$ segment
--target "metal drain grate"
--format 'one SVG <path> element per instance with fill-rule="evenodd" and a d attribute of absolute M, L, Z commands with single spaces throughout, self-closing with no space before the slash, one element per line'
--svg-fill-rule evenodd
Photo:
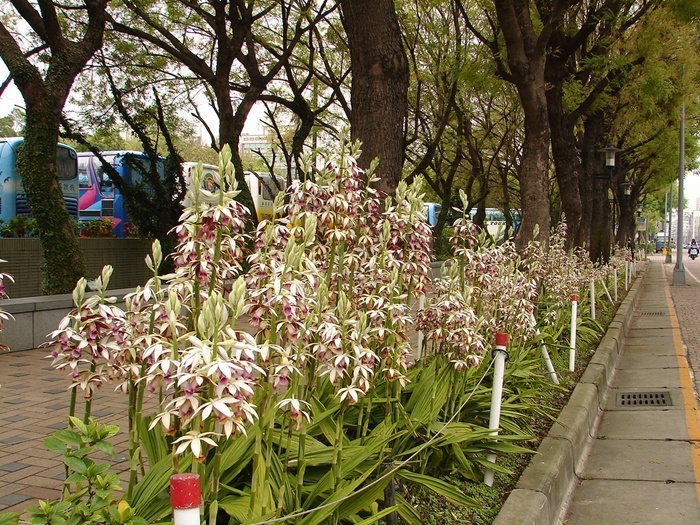
<path fill-rule="evenodd" d="M 664 315 L 664 312 L 641 312 L 640 315 L 645 316 L 660 316 Z"/>
<path fill-rule="evenodd" d="M 629 392 L 625 393 L 617 393 L 617 407 L 659 406 L 670 406 L 673 404 L 669 392 Z"/>

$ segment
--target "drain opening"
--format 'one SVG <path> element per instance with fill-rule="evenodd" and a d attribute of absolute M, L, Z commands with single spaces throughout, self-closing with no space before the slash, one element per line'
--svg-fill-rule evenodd
<path fill-rule="evenodd" d="M 640 315 L 645 316 L 660 316 L 664 315 L 664 312 L 641 312 Z"/>
<path fill-rule="evenodd" d="M 665 392 L 635 392 L 617 393 L 617 406 L 622 407 L 657 406 L 672 406 L 672 401 L 669 392 Z"/>

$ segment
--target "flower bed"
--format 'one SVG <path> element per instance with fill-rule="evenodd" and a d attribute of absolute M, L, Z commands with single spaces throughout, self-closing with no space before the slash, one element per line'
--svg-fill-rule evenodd
<path fill-rule="evenodd" d="M 586 344 L 601 334 L 601 324 L 585 315 L 572 324 L 571 296 L 580 293 L 579 312 L 590 312 L 614 267 L 592 267 L 585 252 L 566 253 L 563 226 L 546 242 L 533 242 L 520 254 L 509 244 L 495 245 L 464 216 L 454 224 L 453 257 L 441 278 L 429 280 L 431 230 L 424 219 L 420 188 L 400 185 L 394 200 L 383 203 L 364 181 L 373 177 L 355 165 L 356 146 L 343 144 L 337 155 L 328 159 L 321 183 L 297 182 L 291 188 L 282 214 L 282 195 L 276 200 L 277 218 L 260 224 L 252 240 L 245 234 L 246 209 L 235 201 L 236 183 L 228 150 L 221 153 L 219 190 L 212 192 L 201 187 L 202 169 L 196 170 L 181 225 L 172 275 L 157 274 L 163 256 L 157 242 L 146 261 L 154 277 L 128 297 L 123 310 L 106 293 L 112 269 L 107 266 L 96 282 L 98 295 L 85 297 L 86 282 L 80 282 L 73 295 L 76 308 L 52 335 L 54 366 L 71 373 L 71 426 L 46 442 L 51 450 L 64 455 L 68 473 L 62 502 L 45 502 L 31 511 L 36 523 L 48 522 L 57 514 L 69 515 L 81 523 L 160 523 L 171 519 L 167 482 L 174 472 L 195 472 L 202 479 L 203 517 L 209 523 L 373 523 L 396 512 L 405 523 L 423 523 L 419 508 L 399 491 L 393 501 L 384 499 L 394 481 L 423 487 L 461 506 L 478 506 L 480 502 L 441 477 L 454 470 L 464 479 L 479 484 L 489 472 L 506 473 L 502 456 L 532 452 L 522 444 L 534 438 L 533 416 L 552 413 L 541 405 L 544 393 L 561 393 L 558 382 L 570 353 L 566 339 L 573 334 Z M 117 430 L 92 421 L 92 393 L 115 382 L 129 399 L 130 482 L 117 503 L 115 478 L 89 458 L 94 450 L 111 451 L 108 440 Z M 493 372 L 495 332 L 509 335 L 502 396 L 491 395 L 501 387 Z M 159 409 L 153 414 L 144 409 L 145 396 L 156 396 Z M 415 348 L 408 333 L 414 324 L 422 333 L 422 343 Z M 254 334 L 242 329 L 240 318 L 249 314 Z M 557 368 L 547 369 L 542 345 Z M 597 283 L 591 296 L 584 294 L 591 282 Z"/>

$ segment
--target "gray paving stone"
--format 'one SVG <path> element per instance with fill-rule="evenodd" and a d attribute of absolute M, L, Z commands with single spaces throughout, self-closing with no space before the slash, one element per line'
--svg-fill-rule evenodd
<path fill-rule="evenodd" d="M 19 462 L 12 462 L 2 465 L 0 465 L 0 470 L 7 472 L 15 472 L 30 466 L 31 465 Z"/>
<path fill-rule="evenodd" d="M 577 496 L 564 523 L 572 525 L 697 525 L 700 521 L 700 505 L 687 505 L 696 498 L 696 489 L 693 483 L 673 483 L 642 481 L 598 480 L 584 480 L 576 490 Z"/>
<path fill-rule="evenodd" d="M 22 494 L 13 493 L 9 494 L 0 497 L 0 505 L 8 507 L 21 503 L 32 498 L 29 497 Z"/>

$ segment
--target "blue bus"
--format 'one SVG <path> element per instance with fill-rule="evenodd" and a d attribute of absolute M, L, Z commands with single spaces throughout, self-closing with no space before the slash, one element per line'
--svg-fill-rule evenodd
<path fill-rule="evenodd" d="M 20 176 L 16 169 L 17 154 L 24 141 L 24 137 L 12 137 L 8 138 L 0 138 L 0 219 L 7 221 L 19 215 L 29 215 L 30 213 Z M 59 183 L 62 190 L 67 210 L 74 218 L 78 219 L 78 206 L 79 188 L 77 171 L 77 155 L 75 150 L 69 146 L 59 143 L 57 150 L 56 163 L 59 176 Z"/>
<path fill-rule="evenodd" d="M 130 229 L 129 219 L 123 196 L 115 186 L 108 173 L 105 172 L 99 158 L 91 152 L 78 153 L 79 201 L 79 217 L 80 221 L 107 219 L 111 220 L 115 236 L 119 238 L 127 237 Z M 150 158 L 146 153 L 133 151 L 106 151 L 101 154 L 116 170 L 122 179 L 128 184 L 133 185 L 143 180 L 143 172 L 147 172 L 150 168 Z M 158 171 L 163 177 L 165 169 L 163 159 L 158 160 Z"/>

